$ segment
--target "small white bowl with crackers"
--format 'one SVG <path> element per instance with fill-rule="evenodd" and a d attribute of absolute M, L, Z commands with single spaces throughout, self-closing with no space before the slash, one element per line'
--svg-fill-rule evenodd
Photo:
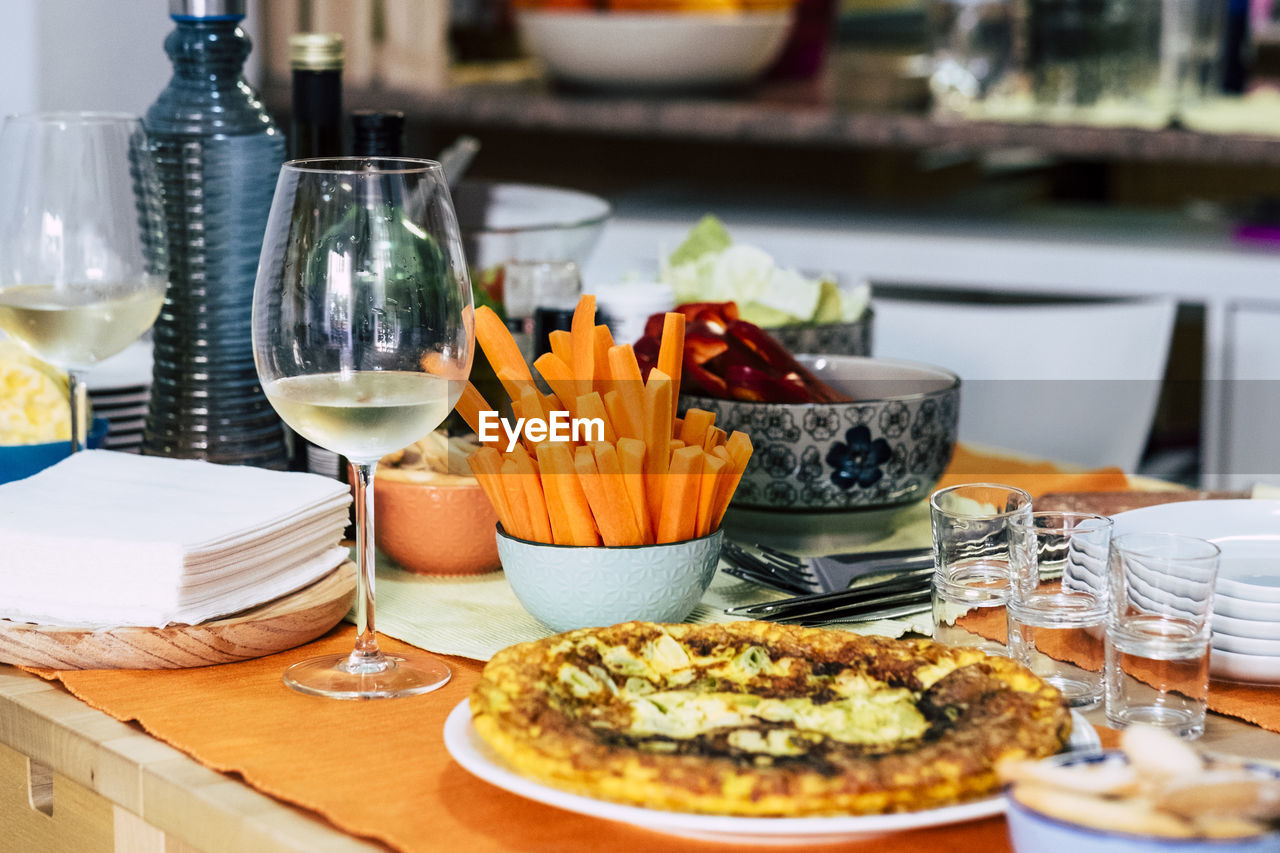
<path fill-rule="evenodd" d="M 1001 766 L 1001 775 L 1010 783 L 1007 814 L 1010 837 L 1016 853 L 1067 850 L 1077 853 L 1270 853 L 1280 850 L 1280 769 L 1232 758 L 1205 756 L 1170 734 L 1153 728 L 1133 727 L 1123 732 L 1120 750 L 1059 755 L 1039 762 L 1011 762 Z"/>

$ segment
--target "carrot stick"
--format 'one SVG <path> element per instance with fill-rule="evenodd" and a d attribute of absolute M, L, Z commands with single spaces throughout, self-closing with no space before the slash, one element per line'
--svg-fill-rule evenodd
<path fill-rule="evenodd" d="M 528 373 L 527 368 L 522 372 L 504 366 L 496 371 L 497 377 L 511 400 L 516 401 L 522 399 L 524 389 L 535 386 L 531 377 Z"/>
<path fill-rule="evenodd" d="M 580 297 L 571 322 L 572 353 L 573 355 L 572 368 L 574 378 L 578 381 L 579 394 L 588 393 L 595 375 L 594 364 L 595 340 L 595 296 L 590 294 L 585 294 Z"/>
<path fill-rule="evenodd" d="M 708 430 L 703 443 L 704 450 L 712 451 L 715 448 L 723 445 L 726 439 L 727 435 L 726 431 L 716 426 L 711 426 Z"/>
<path fill-rule="evenodd" d="M 617 441 L 617 450 L 627 496 L 637 523 L 643 544 L 654 544 L 654 533 L 644 480 L 644 470 L 646 450 L 644 442 L 638 439 L 626 437 Z"/>
<path fill-rule="evenodd" d="M 532 376 L 518 345 L 503 322 L 493 310 L 487 306 L 482 306 L 475 310 L 477 340 L 496 374 L 505 368 L 509 370 L 518 378 L 532 381 Z"/>
<path fill-rule="evenodd" d="M 523 389 L 520 401 L 520 411 L 517 415 L 529 419 L 536 418 L 545 421 L 549 415 L 543 407 L 542 396 L 532 384 Z M 522 440 L 525 446 L 529 451 L 534 452 L 536 443 L 522 430 Z M 515 406 L 514 400 L 512 406 L 514 412 Z"/>
<path fill-rule="evenodd" d="M 516 467 L 516 476 L 523 490 L 529 514 L 529 540 L 549 544 L 554 541 L 550 525 L 545 497 L 536 465 L 524 447 L 517 446 L 511 455 Z"/>
<path fill-rule="evenodd" d="M 576 449 L 574 462 L 579 481 L 586 495 L 603 542 L 607 546 L 625 546 L 638 544 L 639 535 L 629 503 L 624 500 L 620 505 L 614 503 L 599 473 L 593 450 L 585 445 Z"/>
<path fill-rule="evenodd" d="M 593 341 L 594 389 L 599 391 L 603 394 L 612 388 L 612 372 L 608 357 L 608 353 L 614 344 L 612 333 L 607 325 L 599 324 L 594 327 L 593 334 Z"/>
<path fill-rule="evenodd" d="M 602 439 L 612 444 L 616 442 L 617 435 L 600 394 L 594 391 L 588 394 L 578 396 L 576 410 L 578 418 L 594 419 L 599 418 L 603 425 L 603 434 Z"/>
<path fill-rule="evenodd" d="M 552 520 L 553 532 L 558 527 L 555 519 L 559 516 L 559 528 L 563 541 L 557 540 L 556 544 L 590 546 L 599 545 L 595 522 L 585 495 L 576 475 L 573 457 L 565 443 L 547 441 L 537 446 L 537 457 L 542 474 L 543 486 L 548 494 L 548 513 Z"/>
<path fill-rule="evenodd" d="M 707 535 L 713 531 L 712 522 L 722 474 L 727 464 L 726 460 L 703 450 L 703 468 L 700 477 L 697 506 L 697 518 L 695 536 L 700 537 Z"/>
<path fill-rule="evenodd" d="M 678 399 L 681 380 L 681 373 L 684 354 L 685 322 L 685 315 L 677 312 L 670 312 L 665 315 L 657 364 L 657 368 L 669 377 L 672 384 L 672 400 Z"/>
<path fill-rule="evenodd" d="M 581 446 L 576 449 L 573 458 L 574 470 L 579 484 L 586 499 L 597 529 L 603 542 L 607 546 L 615 544 L 615 534 L 616 522 L 610 515 L 607 501 L 599 477 L 592 451 L 587 446 Z"/>
<path fill-rule="evenodd" d="M 642 435 L 647 448 L 645 471 L 645 483 L 651 517 L 656 519 L 661 517 L 664 487 L 662 478 L 667 474 L 673 401 L 671 381 L 665 373 L 655 368 L 650 373 L 648 381 L 644 389 L 644 415 Z"/>
<path fill-rule="evenodd" d="M 647 544 L 628 495 L 618 453 L 614 445 L 606 442 L 596 442 L 591 445 L 605 498 L 611 514 L 616 520 L 617 544 L 633 546 Z M 610 544 L 606 538 L 606 544 Z"/>
<path fill-rule="evenodd" d="M 504 529 L 516 536 L 512 528 L 511 511 L 501 484 L 501 456 L 495 448 L 483 447 L 468 457 L 468 464 L 499 518 Z"/>
<path fill-rule="evenodd" d="M 671 453 L 686 446 L 685 442 L 679 439 L 673 439 L 668 442 L 669 453 Z"/>
<path fill-rule="evenodd" d="M 569 365 L 553 353 L 544 353 L 535 360 L 534 365 L 539 373 L 555 393 L 563 405 L 564 409 L 574 414 L 572 407 L 577 398 L 577 384 L 574 379 L 573 372 Z"/>
<path fill-rule="evenodd" d="M 715 416 L 712 412 L 696 408 L 692 408 L 687 410 L 678 433 L 680 439 L 684 441 L 687 446 L 703 446 L 705 441 L 707 431 L 711 428 L 714 423 Z"/>
<path fill-rule="evenodd" d="M 736 430 L 729 438 L 724 446 L 731 465 L 725 471 L 725 481 L 717 499 L 717 505 L 712 512 L 712 529 L 718 528 L 747 466 L 753 451 L 751 440 L 745 433 Z"/>
<path fill-rule="evenodd" d="M 661 511 L 658 522 L 657 543 L 675 542 L 694 538 L 697 524 L 697 508 L 704 453 L 700 447 L 686 447 L 678 450 L 672 455 L 670 467 L 664 478 Z"/>
<path fill-rule="evenodd" d="M 603 398 L 605 406 L 616 433 L 619 437 L 639 438 L 639 428 L 633 425 L 628 411 L 623 403 L 620 392 L 615 389 L 605 393 Z"/>
<path fill-rule="evenodd" d="M 749 435 L 740 431 L 735 431 L 728 439 L 725 446 L 736 468 L 744 471 L 753 451 L 753 446 Z"/>
<path fill-rule="evenodd" d="M 479 437 L 481 432 L 480 425 L 481 413 L 495 411 L 484 398 L 482 393 L 469 380 L 465 386 L 457 404 L 456 409 L 473 432 Z M 495 442 L 484 442 L 490 444 Z"/>
<path fill-rule="evenodd" d="M 549 333 L 549 341 L 552 354 L 553 353 L 567 364 L 572 365 L 573 361 L 572 339 L 569 331 L 561 329 L 554 330 Z"/>
<path fill-rule="evenodd" d="M 521 484 L 517 466 L 514 459 L 509 458 L 502 462 L 499 479 L 511 514 L 512 529 L 508 531 L 519 539 L 532 540 L 530 515 L 527 500 Z"/>
<path fill-rule="evenodd" d="M 644 417 L 644 383 L 632 347 L 628 344 L 612 347 L 609 351 L 609 360 L 614 386 L 621 396 L 621 400 L 627 411 L 631 425 L 637 430 L 636 437 L 642 437 Z"/>

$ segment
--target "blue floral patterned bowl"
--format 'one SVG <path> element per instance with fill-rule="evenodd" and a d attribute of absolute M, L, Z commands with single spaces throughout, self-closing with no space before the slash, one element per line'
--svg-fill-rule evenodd
<path fill-rule="evenodd" d="M 498 552 L 506 577 L 518 599 L 528 612 L 552 630 L 563 631 L 585 627 L 602 627 L 626 621 L 681 622 L 692 613 L 710 584 L 717 568 L 723 534 L 719 530 L 698 539 L 657 545 L 630 547 L 577 547 L 536 543 L 510 536 L 499 526 L 497 532 Z"/>
<path fill-rule="evenodd" d="M 960 377 L 941 368 L 911 362 L 851 356 L 796 356 L 827 384 L 851 397 L 855 402 L 830 404 L 762 403 L 681 395 L 680 409 L 699 408 L 714 412 L 717 425 L 727 430 L 741 430 L 751 437 L 755 451 L 733 500 L 734 507 L 813 511 L 882 507 L 915 501 L 927 497 L 949 463 L 955 444 L 960 398 Z"/>

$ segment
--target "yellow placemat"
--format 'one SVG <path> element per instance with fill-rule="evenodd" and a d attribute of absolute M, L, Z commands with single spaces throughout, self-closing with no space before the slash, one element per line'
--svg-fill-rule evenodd
<path fill-rule="evenodd" d="M 433 652 L 485 660 L 504 647 L 552 634 L 523 609 L 501 573 L 452 578 L 417 575 L 400 570 L 390 559 L 380 557 L 377 581 L 377 629 L 382 632 Z M 878 550 L 929 546 L 931 537 L 928 502 L 920 501 L 901 508 L 843 513 L 770 513 L 733 511 L 725 523 L 728 536 L 752 542 L 763 535 L 770 544 L 805 554 L 857 550 Z M 1118 469 L 1069 473 L 1050 463 L 1024 460 L 959 445 L 940 487 L 955 483 L 993 480 L 1028 489 L 1033 495 L 1065 491 L 1110 491 L 1130 488 L 1128 478 Z M 718 572 L 702 602 L 687 621 L 698 623 L 729 621 L 724 608 L 784 597 Z M 931 634 L 932 626 L 928 612 L 901 619 L 862 623 L 837 623 L 833 626 L 862 633 L 897 637 L 907 633 Z"/>

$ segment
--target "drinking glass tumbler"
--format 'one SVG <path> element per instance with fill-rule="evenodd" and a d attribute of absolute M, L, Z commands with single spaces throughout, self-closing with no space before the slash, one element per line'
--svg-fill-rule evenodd
<path fill-rule="evenodd" d="M 1007 612 L 1009 655 L 1062 692 L 1065 701 L 1073 707 L 1090 708 L 1103 701 L 1104 639 L 1109 600 L 1108 559 L 1113 520 L 1093 514 L 1070 512 L 1036 512 L 1013 519 L 1010 528 L 1011 579 Z"/>
<path fill-rule="evenodd" d="M 932 605 L 935 641 L 952 645 L 974 645 L 974 636 L 956 621 L 974 609 L 1004 606 L 1008 600 L 1010 573 L 1010 526 L 1015 519 L 1031 517 L 1032 500 L 1028 492 L 1000 484 L 979 483 L 954 486 L 934 492 L 930 500 L 935 572 L 932 587 Z M 996 643 L 979 643 L 989 653 L 1005 654 L 1004 648 Z"/>
<path fill-rule="evenodd" d="M 1111 546 L 1109 575 L 1111 594 L 1105 646 L 1105 711 L 1109 725 L 1119 728 L 1138 723 L 1163 727 L 1189 739 L 1203 734 L 1208 691 L 1212 605 L 1220 552 L 1214 543 L 1192 537 L 1163 534 L 1130 534 L 1116 537 Z"/>

